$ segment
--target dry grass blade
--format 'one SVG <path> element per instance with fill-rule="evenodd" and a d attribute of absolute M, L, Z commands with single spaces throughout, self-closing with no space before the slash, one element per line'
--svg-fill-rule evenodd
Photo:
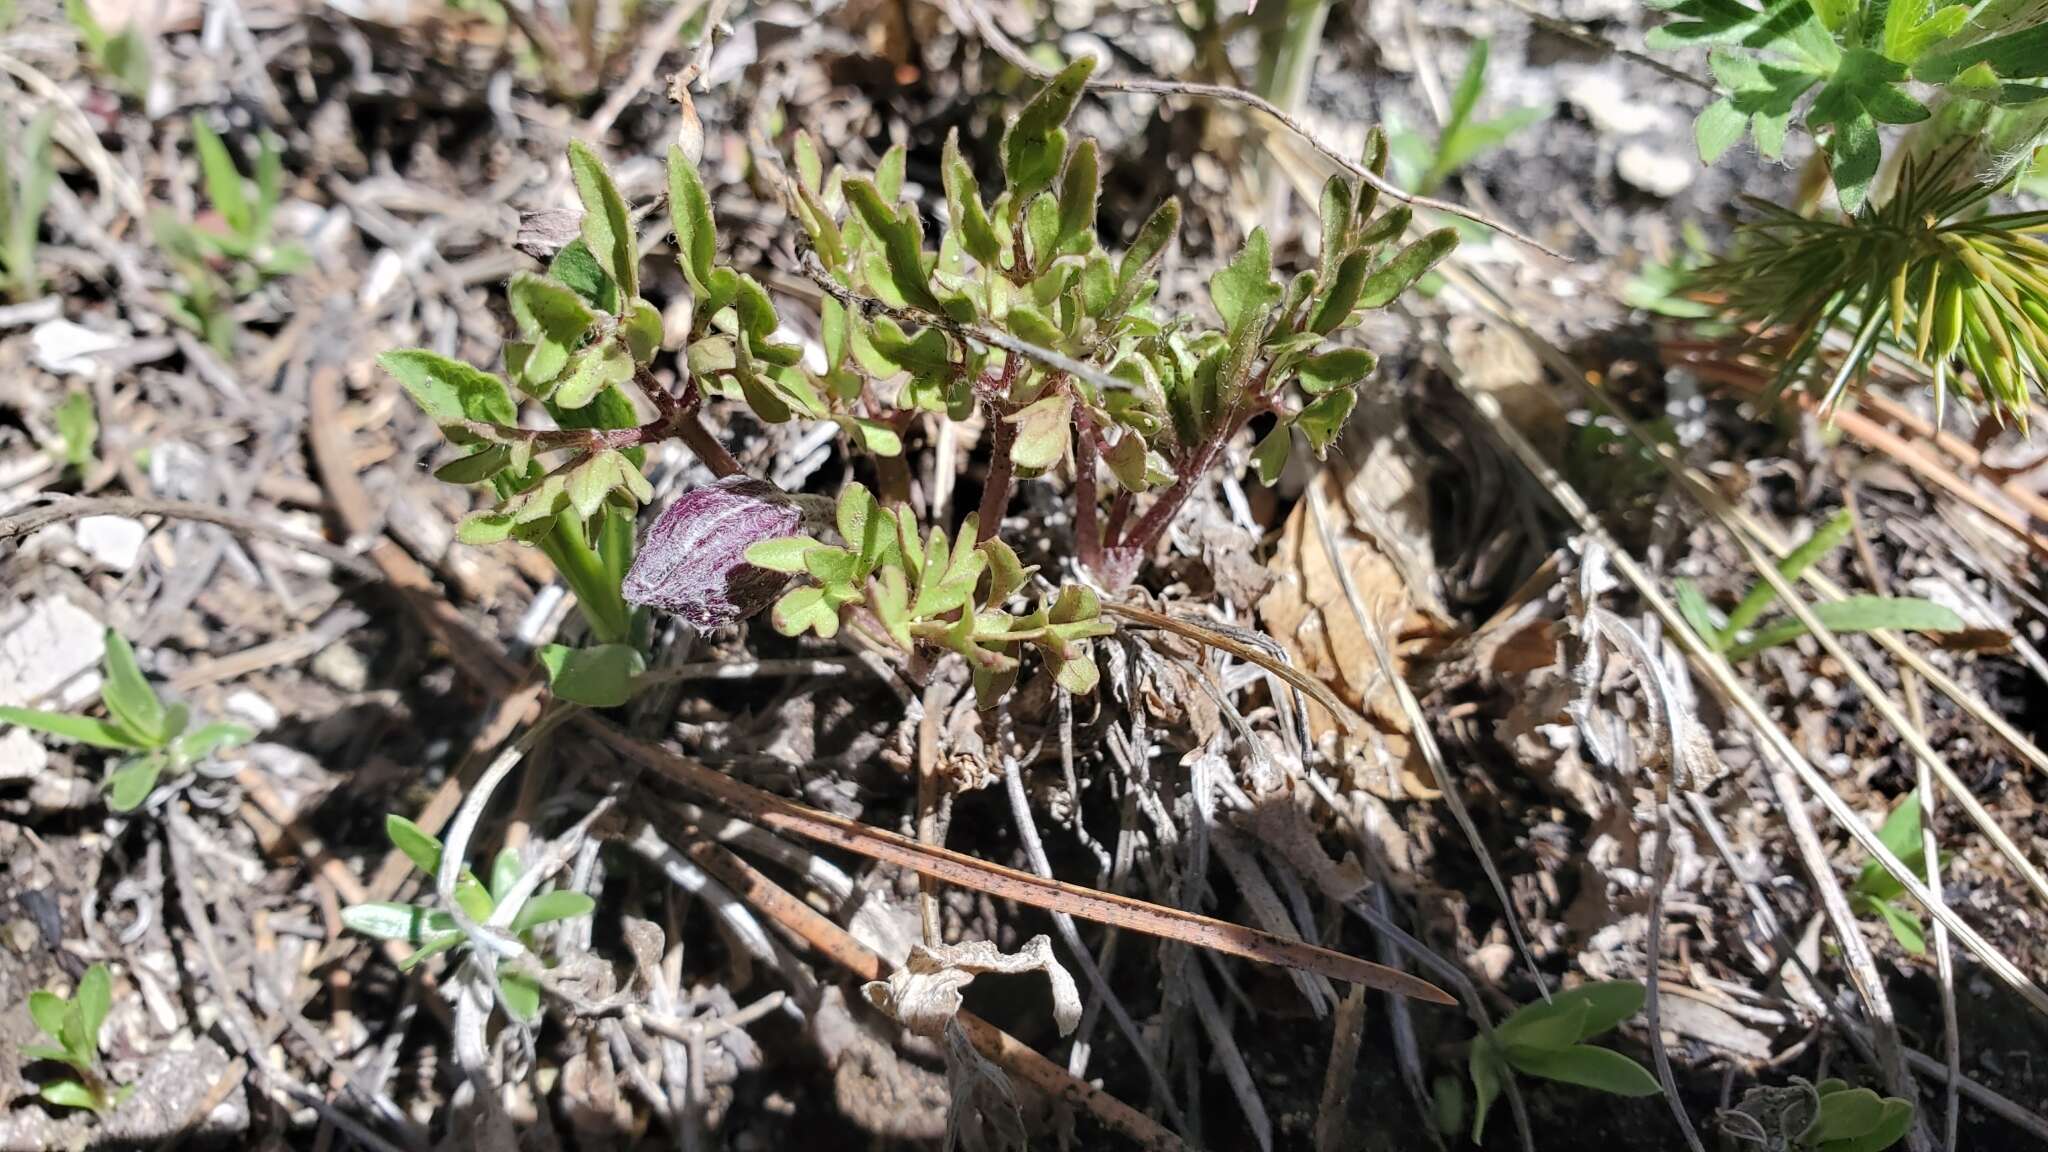
<path fill-rule="evenodd" d="M 1547 1002 L 1549 998 L 1548 983 L 1537 965 L 1504 880 L 1464 802 L 1452 773 L 1419 702 L 1395 667 L 1386 639 L 1368 606 L 1364 604 L 1334 536 L 1320 490 L 1312 483 L 1305 493 L 1320 542 L 1361 630 L 1366 634 L 1383 677 L 1389 682 L 1408 720 L 1416 746 L 1431 771 L 1434 784 L 1477 857 L 1500 905 L 1517 952 L 1521 955 L 1538 990 Z"/>
<path fill-rule="evenodd" d="M 586 715 L 580 718 L 588 730 L 628 759 L 726 805 L 753 823 L 830 845 L 988 895 L 1245 958 L 1320 973 L 1329 977 L 1445 1005 L 1456 1002 L 1438 987 L 1410 974 L 1321 947 L 1184 911 L 1034 876 L 847 820 L 756 789 L 652 743 L 637 739 Z"/>
<path fill-rule="evenodd" d="M 1733 509 L 1712 485 L 1697 481 L 1670 447 L 1649 436 L 1606 396 L 1601 386 L 1575 372 L 1572 378 L 1581 382 L 1593 399 L 1619 420 L 1700 505 L 1724 525 L 1744 553 L 1753 571 L 1776 592 L 1786 609 L 1809 630 L 1825 652 L 1841 665 L 1858 689 L 1900 737 L 1920 763 L 1930 769 L 1978 827 L 2025 880 L 2044 906 L 2048 906 L 2048 880 L 1998 823 L 1859 660 L 1816 615 L 1774 563 L 1741 528 Z"/>
<path fill-rule="evenodd" d="M 1981 962 L 2038 1010 L 2048 1015 L 2048 995 L 1977 931 L 1929 893 L 1921 878 L 1899 860 L 1796 747 L 1728 662 L 1701 640 L 1648 573 L 1611 539 L 1584 501 L 1507 419 L 1493 396 L 1473 391 L 1459 380 L 1460 389 L 1496 436 L 1582 530 L 1608 546 L 1614 567 L 1661 619 L 1668 633 L 1681 644 L 1689 659 L 1726 702 L 1743 715 L 1770 752 L 1792 768 L 1808 791 L 1820 800 L 1836 823 L 1873 857 L 1935 918 L 1942 921 Z"/>
<path fill-rule="evenodd" d="M 1103 613 L 1193 640 L 1254 664 L 1280 678 L 1326 709 L 1351 731 L 1356 732 L 1364 722 L 1360 716 L 1319 681 L 1263 650 L 1199 622 L 1126 603 L 1103 603 Z"/>

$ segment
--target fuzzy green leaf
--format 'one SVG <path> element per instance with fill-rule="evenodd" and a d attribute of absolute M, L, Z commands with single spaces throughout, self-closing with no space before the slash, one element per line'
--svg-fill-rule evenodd
<path fill-rule="evenodd" d="M 68 1004 L 64 998 L 48 991 L 39 989 L 31 992 L 28 1002 L 30 1014 L 37 1027 L 53 1038 L 61 1040 Z"/>
<path fill-rule="evenodd" d="M 1261 226 L 1254 229 L 1234 259 L 1210 277 L 1209 291 L 1212 302 L 1223 320 L 1226 331 L 1234 337 L 1278 299 L 1281 289 L 1273 282 L 1270 243 L 1264 230 Z"/>
<path fill-rule="evenodd" d="M 1050 186 L 1059 172 L 1067 150 L 1064 124 L 1070 116 L 1095 66 L 1094 57 L 1083 57 L 1064 68 L 1022 109 L 1005 133 L 1003 141 L 1003 165 L 1012 204 L 1022 204 L 1039 191 Z"/>
<path fill-rule="evenodd" d="M 438 874 L 443 849 L 440 841 L 427 833 L 411 820 L 396 814 L 386 814 L 385 828 L 389 841 L 420 871 L 430 877 Z"/>
<path fill-rule="evenodd" d="M 671 222 L 676 238 L 679 262 L 692 289 L 701 295 L 710 281 L 716 257 L 716 243 L 714 219 L 708 196 L 696 167 L 678 147 L 672 144 L 668 151 L 667 170 Z"/>
<path fill-rule="evenodd" d="M 1298 369 L 1301 388 L 1313 396 L 1337 389 L 1350 389 L 1364 379 L 1376 366 L 1376 356 L 1368 350 L 1352 348 L 1340 348 L 1303 360 Z"/>
<path fill-rule="evenodd" d="M 1404 292 L 1439 262 L 1457 245 L 1458 235 L 1455 229 L 1445 228 L 1428 234 L 1408 245 L 1391 260 L 1367 278 L 1361 291 L 1357 307 L 1368 309 L 1384 307 Z"/>
<path fill-rule="evenodd" d="M 1303 408 L 1294 421 L 1308 439 L 1311 447 L 1319 460 L 1326 453 L 1329 447 L 1341 433 L 1356 401 L 1356 392 L 1347 389 L 1327 393 Z"/>
<path fill-rule="evenodd" d="M 845 190 L 848 201 L 868 229 L 880 240 L 890 282 L 906 304 L 933 314 L 944 314 L 944 309 L 931 288 L 922 250 L 922 228 L 915 206 L 892 208 L 882 197 L 875 184 L 862 178 L 846 181 Z"/>
<path fill-rule="evenodd" d="M 422 349 L 401 349 L 380 355 L 378 363 L 401 384 L 430 420 L 443 427 L 477 421 L 510 425 L 517 422 L 516 406 L 503 380 L 472 366 Z"/>
<path fill-rule="evenodd" d="M 1060 254 L 1086 253 L 1094 244 L 1099 181 L 1097 144 L 1093 139 L 1085 139 L 1070 153 L 1061 181 L 1057 234 L 1054 251 Z"/>
<path fill-rule="evenodd" d="M 370 902 L 342 908 L 341 917 L 343 925 L 351 930 L 377 939 L 398 940 L 418 944 L 429 927 L 430 910 L 415 905 L 396 902 Z"/>
<path fill-rule="evenodd" d="M 1072 394 L 1064 390 L 1042 398 L 1003 419 L 1017 427 L 1010 454 L 1015 466 L 1034 472 L 1049 468 L 1065 456 L 1069 441 L 1073 407 Z"/>
<path fill-rule="evenodd" d="M 941 170 L 948 207 L 948 218 L 960 239 L 962 248 L 983 267 L 994 268 L 999 266 L 1003 247 L 981 200 L 977 181 L 970 166 L 961 154 L 958 142 L 958 128 L 948 131 L 942 155 Z"/>
<path fill-rule="evenodd" d="M 580 141 L 572 141 L 569 146 L 569 165 L 573 181 L 585 210 L 581 225 L 581 237 L 593 257 L 617 287 L 622 301 L 639 295 L 637 242 L 629 214 L 603 162 L 589 146 Z"/>

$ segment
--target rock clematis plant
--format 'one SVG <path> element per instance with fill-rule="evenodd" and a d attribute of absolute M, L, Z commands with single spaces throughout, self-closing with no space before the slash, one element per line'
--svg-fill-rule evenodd
<path fill-rule="evenodd" d="M 1010 121 L 999 146 L 1002 189 L 988 202 L 955 136 L 941 157 L 947 222 L 932 251 L 920 208 L 902 199 L 905 152 L 892 149 L 871 175 L 824 168 L 813 141 L 799 133 L 785 194 L 806 236 L 805 267 L 825 292 L 820 319 L 822 362 L 784 339 L 773 300 L 756 279 L 719 261 L 711 203 L 691 157 L 673 147 L 668 158 L 668 203 L 680 271 L 694 303 L 671 389 L 654 372 L 664 341 L 659 311 L 642 297 L 630 214 L 593 152 L 572 144 L 569 163 L 584 209 L 578 237 L 555 254 L 545 274 L 516 276 L 507 292 L 521 339 L 507 346 L 503 376 L 417 349 L 387 353 L 382 362 L 463 453 L 436 475 L 490 490 L 495 503 L 463 520 L 458 536 L 471 544 L 515 539 L 544 548 L 579 599 L 600 645 L 632 647 L 639 639 L 635 606 L 667 610 L 702 628 L 732 624 L 770 605 L 772 625 L 787 635 L 856 633 L 913 661 L 951 650 L 969 661 L 985 700 L 1013 682 L 1025 652 L 1034 650 L 1066 689 L 1086 693 L 1097 681 L 1089 641 L 1108 632 L 1097 591 L 1128 587 L 1188 499 L 1249 427 L 1264 431 L 1251 456 L 1263 481 L 1276 479 L 1300 436 L 1319 458 L 1341 431 L 1375 356 L 1336 339 L 1366 311 L 1390 304 L 1456 244 L 1448 228 L 1404 243 L 1412 219 L 1404 206 L 1380 214 L 1372 188 L 1333 177 L 1321 196 L 1321 241 L 1315 267 L 1277 279 L 1268 236 L 1258 229 L 1207 285 L 1219 326 L 1160 309 L 1156 273 L 1179 228 L 1178 202 L 1160 204 L 1121 254 L 1111 254 L 1096 231 L 1101 162 L 1093 140 L 1070 140 L 1067 124 L 1093 68 L 1086 59 L 1062 71 Z M 706 396 L 742 403 L 764 423 L 832 422 L 877 486 L 850 485 L 832 505 L 751 479 L 698 418 Z M 956 527 L 922 523 L 912 507 L 905 435 L 921 420 L 979 420 L 990 457 L 979 508 Z M 1076 577 L 1019 607 L 1033 576 L 1000 533 L 1017 482 L 1054 475 L 1070 482 Z M 721 479 L 665 508 L 635 555 L 634 510 L 650 499 L 642 449 L 679 438 Z M 522 401 L 544 409 L 555 426 L 535 429 L 518 419 Z M 1374 132 L 1366 160 L 1383 172 L 1387 143 Z"/>

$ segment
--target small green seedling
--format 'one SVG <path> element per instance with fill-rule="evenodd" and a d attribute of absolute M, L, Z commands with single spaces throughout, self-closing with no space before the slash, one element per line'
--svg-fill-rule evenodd
<path fill-rule="evenodd" d="M 90 393 L 81 389 L 73 389 L 57 406 L 54 415 L 59 443 L 56 447 L 63 463 L 82 473 L 94 463 L 98 428 L 95 403 Z"/>
<path fill-rule="evenodd" d="M 1689 623 L 1708 645 L 1731 659 L 1744 659 L 1767 649 L 1792 642 L 1807 632 L 1805 624 L 1789 615 L 1758 627 L 1757 622 L 1778 598 L 1774 587 L 1759 580 L 1725 618 L 1707 602 L 1703 594 L 1688 580 L 1676 582 L 1677 604 Z M 1885 630 L 1939 633 L 1966 630 L 1967 624 L 1951 609 L 1921 598 L 1860 595 L 1809 605 L 1815 616 L 1831 631 L 1840 634 Z M 1778 572 L 1789 582 L 1796 582 L 1814 563 L 1838 546 L 1851 532 L 1852 522 L 1848 510 L 1837 514 L 1777 564 Z"/>
<path fill-rule="evenodd" d="M 1428 194 L 1441 187 L 1445 180 L 1478 157 L 1502 146 L 1515 135 L 1549 118 L 1550 110 L 1540 107 L 1519 107 L 1494 120 L 1476 119 L 1474 114 L 1485 87 L 1485 75 L 1490 53 L 1490 41 L 1481 38 L 1472 45 L 1441 130 L 1433 144 L 1418 131 L 1395 129 L 1388 133 L 1397 177 L 1418 194 Z"/>
<path fill-rule="evenodd" d="M 1902 1140 L 1911 1128 L 1915 1111 L 1910 1101 L 1881 1096 L 1867 1088 L 1852 1088 L 1840 1079 L 1826 1079 L 1815 1085 L 1796 1077 L 1789 1087 L 1751 1087 L 1737 1107 L 1719 1112 L 1719 1128 L 1734 1146 L 1803 1152 L 1882 1152 Z"/>
<path fill-rule="evenodd" d="M 116 812 L 131 812 L 146 800 L 164 773 L 181 771 L 207 759 L 218 750 L 250 740 L 254 733 L 242 724 L 215 722 L 188 730 L 190 711 L 184 703 L 165 705 L 140 672 L 131 646 L 111 628 L 105 634 L 104 680 L 100 694 L 108 719 L 14 707 L 0 707 L 0 721 L 90 746 L 131 753 L 105 780 L 109 807 Z"/>
<path fill-rule="evenodd" d="M 121 94 L 140 100 L 147 94 L 151 78 L 151 60 L 149 43 L 138 21 L 131 21 L 118 32 L 110 34 L 99 22 L 86 0 L 66 0 L 65 7 L 68 18 L 78 33 L 88 61 L 93 69 Z"/>
<path fill-rule="evenodd" d="M 1625 1055 L 1586 1043 L 1639 1013 L 1644 1002 L 1644 986 L 1635 982 L 1615 981 L 1587 984 L 1520 1008 L 1489 1037 L 1475 1037 L 1469 1057 L 1469 1070 L 1476 1094 L 1472 1140 L 1481 1144 L 1488 1111 L 1497 1098 L 1508 1070 L 1621 1096 L 1634 1097 L 1658 1094 L 1660 1087 L 1650 1072 Z"/>
<path fill-rule="evenodd" d="M 1903 899 L 1906 887 L 1875 859 L 1866 863 L 1851 888 L 1851 904 L 1859 913 L 1880 918 L 1902 948 L 1914 956 L 1925 955 L 1924 929 L 1919 912 L 1911 902 Z M 1915 877 L 1925 874 L 1925 857 L 1918 791 L 1908 794 L 1893 809 L 1879 831 L 1879 839 Z"/>
<path fill-rule="evenodd" d="M 588 915 L 596 906 L 588 894 L 569 890 L 553 890 L 526 897 L 507 917 L 500 914 L 502 905 L 512 896 L 523 871 L 517 851 L 507 848 L 494 859 L 488 888 L 465 867 L 455 886 L 455 900 L 466 917 L 477 925 L 508 930 L 529 953 L 534 949 L 534 931 L 547 924 Z M 342 922 L 354 931 L 382 940 L 403 940 L 416 948 L 399 966 L 407 972 L 430 957 L 463 944 L 467 935 L 452 913 L 420 904 L 373 902 L 343 908 Z M 388 814 L 385 827 L 390 841 L 430 880 L 439 874 L 443 851 L 441 842 L 404 817 Z M 498 990 L 508 1013 L 523 1023 L 537 1018 L 540 1008 L 540 984 L 534 976 L 506 960 L 497 967 Z"/>
<path fill-rule="evenodd" d="M 32 118 L 14 146 L 0 154 L 0 205 L 0 273 L 4 273 L 6 291 L 17 301 L 37 296 L 42 286 L 35 266 L 41 220 L 55 176 L 51 137 L 56 108 L 46 106 Z"/>
<path fill-rule="evenodd" d="M 24 1063 L 53 1062 L 67 1067 L 72 1075 L 43 1082 L 37 1092 L 43 1101 L 61 1107 L 87 1109 L 102 1115 L 119 1107 L 135 1089 L 135 1085 L 115 1086 L 99 1066 L 99 1033 L 111 1006 L 110 978 L 105 965 L 95 964 L 84 973 L 70 999 L 45 990 L 31 992 L 28 1005 L 33 1021 L 55 1044 L 29 1044 L 20 1049 Z"/>
<path fill-rule="evenodd" d="M 307 265 L 307 252 L 296 244 L 278 241 L 273 234 L 273 217 L 282 195 L 283 174 L 281 144 L 270 134 L 260 136 L 252 193 L 225 141 L 196 115 L 190 126 L 212 219 L 192 224 L 162 211 L 152 215 L 151 232 L 183 284 L 174 301 L 173 318 L 199 335 L 223 355 L 232 348 L 236 329 L 231 310 L 235 302 L 255 292 L 266 282 L 295 273 Z"/>

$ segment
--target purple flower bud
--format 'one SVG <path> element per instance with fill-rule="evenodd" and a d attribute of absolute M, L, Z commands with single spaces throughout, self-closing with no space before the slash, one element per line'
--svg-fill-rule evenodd
<path fill-rule="evenodd" d="M 797 535 L 802 517 L 797 502 L 768 482 L 736 475 L 684 494 L 663 510 L 646 536 L 623 583 L 624 598 L 634 605 L 648 605 L 678 616 L 700 630 L 733 624 L 766 608 L 785 585 L 787 576 L 746 563 L 744 553 L 755 542 Z"/>

